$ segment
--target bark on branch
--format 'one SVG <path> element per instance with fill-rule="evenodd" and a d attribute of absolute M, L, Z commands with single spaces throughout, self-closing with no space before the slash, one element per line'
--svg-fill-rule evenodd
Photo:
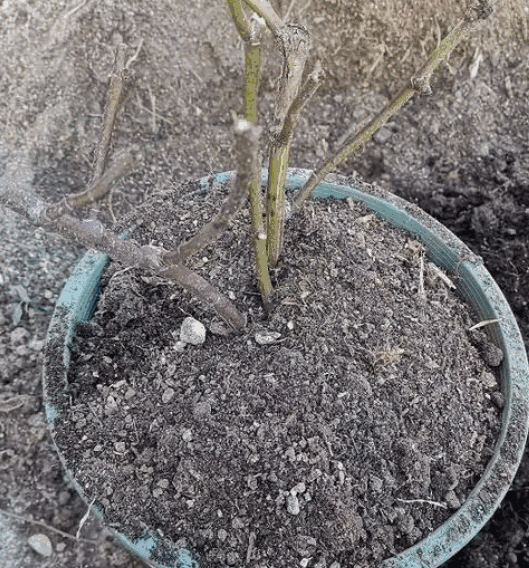
<path fill-rule="evenodd" d="M 94 248 L 107 254 L 113 259 L 124 265 L 142 268 L 160 276 L 168 278 L 192 293 L 213 310 L 233 329 L 239 332 L 243 330 L 246 324 L 246 319 L 227 298 L 203 278 L 186 267 L 177 264 L 167 265 L 164 261 L 165 250 L 157 247 L 140 245 L 134 240 L 125 240 L 104 226 L 100 221 L 92 219 L 81 220 L 66 213 L 56 216 L 53 206 L 49 209 L 53 214 L 48 215 L 49 204 L 35 194 L 31 185 L 31 170 L 22 162 L 11 176 L 7 173 L 0 181 L 0 203 L 20 214 L 36 225 L 48 231 L 64 235 L 89 248 Z"/>
<path fill-rule="evenodd" d="M 269 172 L 267 192 L 267 246 L 269 263 L 272 267 L 276 265 L 280 255 L 283 242 L 284 218 L 284 191 L 292 131 L 290 127 L 284 132 L 285 123 L 300 89 L 304 68 L 310 51 L 310 37 L 308 32 L 304 27 L 296 25 L 287 25 L 276 37 L 277 46 L 283 57 L 283 64 L 275 112 L 275 121 L 271 132 L 272 140 L 269 157 Z"/>
<path fill-rule="evenodd" d="M 267 0 L 243 0 L 258 16 L 262 18 L 275 37 L 277 37 L 284 26 L 284 24 L 282 20 Z"/>

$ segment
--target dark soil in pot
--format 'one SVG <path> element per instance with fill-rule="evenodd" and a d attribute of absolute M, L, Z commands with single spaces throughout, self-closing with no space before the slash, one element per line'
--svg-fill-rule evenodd
<path fill-rule="evenodd" d="M 285 257 L 275 272 L 278 308 L 268 320 L 261 308 L 251 262 L 245 213 L 218 245 L 204 251 L 193 264 L 250 314 L 246 335 L 227 337 L 225 328 L 195 301 L 161 280 L 144 277 L 140 271 L 111 268 L 94 319 L 78 329 L 70 378 L 71 394 L 56 440 L 76 478 L 103 509 L 108 521 L 122 524 L 131 535 L 140 535 L 149 526 L 196 552 L 203 566 L 295 566 L 311 558 L 314 565 L 371 566 L 418 541 L 445 520 L 467 495 L 485 468 L 498 432 L 501 395 L 490 364 L 498 353 L 483 349 L 480 335 L 468 331 L 477 320 L 450 288 L 450 282 L 427 259 L 421 244 L 350 201 L 314 201 L 288 228 Z M 198 194 L 177 209 L 166 206 L 172 192 L 157 196 L 130 222 L 138 240 L 170 246 L 196 230 L 193 219 L 208 220 L 226 188 L 215 187 L 206 196 Z M 181 321 L 189 315 L 203 322 L 209 331 L 204 345 L 182 347 L 178 342 Z"/>

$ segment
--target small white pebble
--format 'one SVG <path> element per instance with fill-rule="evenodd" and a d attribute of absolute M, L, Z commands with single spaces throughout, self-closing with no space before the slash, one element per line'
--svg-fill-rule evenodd
<path fill-rule="evenodd" d="M 300 511 L 300 506 L 299 501 L 296 495 L 294 494 L 289 494 L 287 500 L 287 510 L 290 514 L 295 515 L 299 515 Z"/>
<path fill-rule="evenodd" d="M 294 486 L 290 491 L 291 494 L 295 495 L 300 494 L 305 492 L 306 488 L 306 486 L 304 482 L 300 482 Z"/>
<path fill-rule="evenodd" d="M 498 386 L 498 385 L 497 381 L 495 377 L 492 373 L 486 371 L 481 374 L 481 379 L 483 383 L 487 389 L 492 389 Z"/>
<path fill-rule="evenodd" d="M 206 328 L 202 323 L 191 317 L 187 317 L 182 321 L 182 326 L 180 332 L 180 341 L 187 344 L 200 345 L 204 343 L 206 338 Z"/>
<path fill-rule="evenodd" d="M 171 401 L 174 396 L 175 392 L 171 387 L 169 387 L 163 392 L 162 397 L 162 401 L 165 405 L 166 404 Z"/>
<path fill-rule="evenodd" d="M 258 344 L 263 345 L 269 345 L 275 343 L 278 338 L 281 337 L 281 333 L 277 332 L 264 331 L 260 331 L 255 334 L 255 339 Z"/>
<path fill-rule="evenodd" d="M 35 534 L 28 538 L 28 545 L 36 552 L 42 556 L 46 557 L 50 557 L 53 551 L 52 544 L 50 540 L 46 535 L 42 534 Z"/>

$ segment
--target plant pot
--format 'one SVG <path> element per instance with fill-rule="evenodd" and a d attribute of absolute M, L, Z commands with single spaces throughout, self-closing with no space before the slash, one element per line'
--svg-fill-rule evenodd
<path fill-rule="evenodd" d="M 423 242 L 432 261 L 445 271 L 458 274 L 457 284 L 462 295 L 474 309 L 481 320 L 499 320 L 495 324 L 486 326 L 492 342 L 503 350 L 504 357 L 500 370 L 504 402 L 501 431 L 494 452 L 483 475 L 461 507 L 446 521 L 427 537 L 382 564 L 383 568 L 434 568 L 445 562 L 469 542 L 482 528 L 497 508 L 511 485 L 523 453 L 529 425 L 529 370 L 524 345 L 514 317 L 503 295 L 479 259 L 453 234 L 418 208 L 387 192 L 359 190 L 336 181 L 325 181 L 318 186 L 314 197 L 350 198 L 362 202 L 371 210 L 394 225 L 410 233 Z M 90 318 L 97 298 L 100 278 L 108 259 L 100 253 L 89 251 L 80 262 L 67 282 L 58 301 L 48 332 L 44 374 L 44 397 L 47 420 L 53 439 L 59 424 L 59 406 L 67 396 L 67 372 L 69 364 L 69 347 L 74 336 L 76 323 Z M 190 552 L 169 542 L 153 530 L 133 541 L 119 526 L 111 528 L 118 540 L 130 551 L 150 565 L 162 568 L 177 567 L 185 568 L 198 567 Z M 298 189 L 311 172 L 291 169 L 287 181 L 287 189 Z M 57 448 L 61 460 L 74 487 L 87 502 L 83 489 L 69 470 L 61 451 Z M 105 518 L 96 504 L 91 508 L 96 516 L 105 523 Z M 226 180 L 230 172 L 215 175 L 218 181 Z M 203 178 L 200 183 L 206 190 L 212 178 Z"/>

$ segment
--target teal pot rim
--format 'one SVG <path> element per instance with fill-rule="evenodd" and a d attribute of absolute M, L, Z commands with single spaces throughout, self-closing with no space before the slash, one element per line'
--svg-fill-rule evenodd
<path fill-rule="evenodd" d="M 356 188 L 339 176 L 328 176 L 318 186 L 314 194 L 316 198 L 350 198 L 364 203 L 366 207 L 423 242 L 432 260 L 445 271 L 456 276 L 455 281 L 461 294 L 473 307 L 481 320 L 499 320 L 485 327 L 492 341 L 505 353 L 500 371 L 504 404 L 501 430 L 492 456 L 481 478 L 460 508 L 445 522 L 425 538 L 397 555 L 382 562 L 381 568 L 436 568 L 453 556 L 479 532 L 497 509 L 512 483 L 524 451 L 529 425 L 529 369 L 524 344 L 514 316 L 505 298 L 479 257 L 446 228 L 416 206 L 392 194 L 376 188 Z M 106 255 L 90 250 L 81 260 L 66 283 L 59 298 L 48 330 L 43 377 L 44 399 L 47 422 L 53 438 L 59 421 L 59 402 L 67 396 L 67 373 L 69 362 L 69 347 L 74 336 L 76 323 L 91 318 L 98 294 L 100 278 L 108 261 Z M 131 552 L 155 568 L 199 568 L 199 564 L 187 550 L 168 542 L 154 530 L 133 541 L 116 528 L 112 528 L 115 538 Z M 299 189 L 308 178 L 311 171 L 290 168 L 287 179 L 287 190 Z M 225 182 L 234 173 L 226 172 L 201 178 L 200 185 L 205 192 L 214 180 Z M 83 490 L 69 469 L 60 451 L 56 448 L 70 480 L 83 499 L 88 503 Z M 95 503 L 90 509 L 104 523 L 104 515 Z"/>

